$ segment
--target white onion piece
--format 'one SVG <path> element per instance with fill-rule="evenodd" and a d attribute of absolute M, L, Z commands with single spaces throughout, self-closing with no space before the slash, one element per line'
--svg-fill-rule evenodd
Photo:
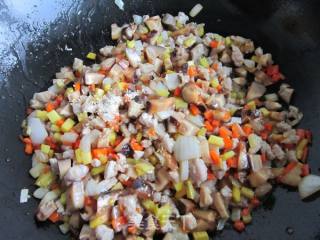
<path fill-rule="evenodd" d="M 133 19 L 135 24 L 138 24 L 142 23 L 143 19 L 142 16 L 138 15 L 133 15 Z"/>
<path fill-rule="evenodd" d="M 300 196 L 302 199 L 306 198 L 319 191 L 320 189 L 320 176 L 313 175 L 309 175 L 305 177 L 304 177 L 301 182 L 300 182 L 298 187 Z"/>
<path fill-rule="evenodd" d="M 33 193 L 33 196 L 38 199 L 41 199 L 50 191 L 46 188 L 40 188 L 36 189 Z"/>
<path fill-rule="evenodd" d="M 194 17 L 200 13 L 200 12 L 203 8 L 204 7 L 200 4 L 197 4 L 190 10 L 189 15 L 192 17 Z"/>
<path fill-rule="evenodd" d="M 200 115 L 195 115 L 197 116 L 191 115 L 189 115 L 186 117 L 187 119 L 188 120 L 194 124 L 198 127 L 203 127 L 204 123 L 204 120 L 202 116 Z"/>
<path fill-rule="evenodd" d="M 99 73 L 91 72 L 87 72 L 85 75 L 85 82 L 87 85 L 96 84 L 100 84 L 105 77 L 105 75 Z"/>
<path fill-rule="evenodd" d="M 30 197 L 29 192 L 29 190 L 27 189 L 22 189 L 20 193 L 20 203 L 26 203 Z"/>
<path fill-rule="evenodd" d="M 89 172 L 89 168 L 85 165 L 76 165 L 72 167 L 71 167 L 66 174 L 64 178 L 68 181 L 81 181 L 87 174 Z"/>
<path fill-rule="evenodd" d="M 96 233 L 96 236 L 98 240 L 101 240 L 114 239 L 114 230 L 110 228 L 105 225 L 101 225 L 99 226 L 95 229 Z"/>
<path fill-rule="evenodd" d="M 42 199 L 39 205 L 39 206 L 44 204 L 50 201 L 57 199 L 59 197 L 56 191 L 50 191 L 46 193 Z"/>
<path fill-rule="evenodd" d="M 114 178 L 109 178 L 111 179 L 101 181 L 98 185 L 98 188 L 99 194 L 105 192 L 106 192 L 110 189 L 117 183 L 117 179 L 113 177 Z"/>
<path fill-rule="evenodd" d="M 175 143 L 174 150 L 174 154 L 176 159 L 181 162 L 181 161 L 185 161 L 191 159 L 200 158 L 200 147 L 198 139 L 194 136 L 180 136 Z"/>
<path fill-rule="evenodd" d="M 31 117 L 33 118 L 31 118 L 28 119 L 28 127 L 29 127 L 31 131 L 30 136 L 31 139 L 33 144 L 42 144 L 48 135 L 47 131 L 46 131 L 44 123 L 40 121 L 40 119 Z"/>
<path fill-rule="evenodd" d="M 98 130 L 94 130 L 89 133 L 83 136 L 80 142 L 79 148 L 84 152 L 91 152 L 91 144 L 96 141 L 99 136 L 100 136 L 100 132 Z"/>
<path fill-rule="evenodd" d="M 85 199 L 84 190 L 84 185 L 82 181 L 80 182 L 74 182 L 71 187 L 69 192 L 71 201 L 67 201 L 67 204 L 71 204 L 71 208 L 74 209 L 79 209 L 83 208 L 84 204 L 84 197 Z"/>
<path fill-rule="evenodd" d="M 186 161 L 181 161 L 179 166 L 180 172 L 180 181 L 184 181 L 188 179 L 189 177 L 189 162 L 188 160 Z"/>
<path fill-rule="evenodd" d="M 58 172 L 60 176 L 60 178 L 63 178 L 68 171 L 71 167 L 71 159 L 67 159 L 65 160 L 59 160 L 57 164 L 58 164 Z"/>
<path fill-rule="evenodd" d="M 68 133 L 64 133 L 61 137 L 61 141 L 64 142 L 68 143 L 72 143 L 76 142 L 77 138 L 78 138 L 78 134 L 74 132 L 66 132 Z"/>
<path fill-rule="evenodd" d="M 86 194 L 89 196 L 94 196 L 99 194 L 98 184 L 95 180 L 91 179 L 87 182 L 86 187 Z"/>
<path fill-rule="evenodd" d="M 168 73 L 170 74 L 166 74 L 165 81 L 165 83 L 169 90 L 173 90 L 177 88 L 178 87 L 180 83 L 179 78 L 177 73 Z"/>

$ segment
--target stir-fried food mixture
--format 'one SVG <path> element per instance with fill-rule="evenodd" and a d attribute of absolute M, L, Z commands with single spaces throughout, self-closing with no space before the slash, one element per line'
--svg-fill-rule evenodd
<path fill-rule="evenodd" d="M 23 139 L 26 154 L 33 154 L 30 173 L 38 187 L 33 195 L 41 200 L 35 216 L 40 221 L 58 222 L 62 233 L 70 232 L 80 239 L 152 239 L 155 234 L 165 234 L 165 239 L 184 239 L 207 240 L 209 231 L 222 230 L 225 224 L 230 224 L 241 233 L 252 220 L 253 211 L 277 183 L 298 188 L 303 199 L 319 189 L 319 177 L 310 174 L 307 162 L 308 147 L 311 143 L 311 131 L 293 128 L 302 119 L 302 113 L 289 103 L 295 90 L 282 81 L 284 77 L 279 68 L 272 60 L 272 55 L 255 46 L 252 40 L 237 36 L 223 36 L 213 33 L 205 33 L 204 24 L 188 23 L 189 17 L 181 12 L 176 16 L 165 14 L 161 16 L 134 16 L 134 23 L 111 26 L 111 38 L 117 42 L 115 46 L 108 45 L 100 49 L 99 53 L 88 53 L 90 67 L 76 57 L 72 66 L 62 68 L 47 91 L 35 93 L 31 100 L 27 118 L 23 123 Z M 269 92 L 272 84 L 274 89 L 278 88 L 277 92 Z"/>

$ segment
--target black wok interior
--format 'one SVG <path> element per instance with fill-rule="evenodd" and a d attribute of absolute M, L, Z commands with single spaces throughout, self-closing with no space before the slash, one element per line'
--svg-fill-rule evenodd
<path fill-rule="evenodd" d="M 20 1 L 16 0 L 0 0 L 0 157 L 0 239 L 65 239 L 69 237 L 61 235 L 56 226 L 47 224 L 40 226 L 36 225 L 33 217 L 37 202 L 34 198 L 23 204 L 19 203 L 20 190 L 25 187 L 33 191 L 33 180 L 28 174 L 31 164 L 31 159 L 23 154 L 23 146 L 18 139 L 20 132 L 20 124 L 24 117 L 27 104 L 34 93 L 44 89 L 48 86 L 54 74 L 62 66 L 71 64 L 74 57 L 83 58 L 90 51 L 96 51 L 110 41 L 110 24 L 114 22 L 120 24 L 130 21 L 132 14 L 159 14 L 168 12 L 174 14 L 180 11 L 188 12 L 195 5 L 196 1 L 168 0 L 125 0 L 125 11 L 119 10 L 112 0 L 53 0 L 49 1 L 41 0 Z M 319 174 L 320 154 L 318 148 L 320 141 L 320 67 L 319 63 L 320 51 L 320 6 L 318 1 L 312 0 L 295 1 L 291 0 L 215 0 L 199 1 L 205 8 L 194 21 L 206 23 L 206 30 L 222 34 L 238 34 L 252 39 L 265 50 L 272 53 L 275 60 L 279 64 L 288 81 L 296 90 L 293 103 L 303 110 L 304 116 L 301 126 L 312 130 L 314 134 L 313 143 L 309 158 L 313 173 Z M 280 239 L 320 239 L 320 208 L 319 199 L 315 198 L 308 201 L 300 201 L 297 191 L 279 187 L 268 198 L 265 205 L 253 213 L 255 219 L 242 234 L 235 233 L 228 225 L 223 233 L 216 233 L 214 239 L 242 239 L 249 240 Z"/>

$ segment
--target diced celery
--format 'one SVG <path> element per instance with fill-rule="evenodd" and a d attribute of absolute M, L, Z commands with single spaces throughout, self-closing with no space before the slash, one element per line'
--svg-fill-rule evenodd
<path fill-rule="evenodd" d="M 225 44 L 226 46 L 230 46 L 232 43 L 232 41 L 230 37 L 226 37 L 225 40 Z"/>
<path fill-rule="evenodd" d="M 147 199 L 142 202 L 142 206 L 148 211 L 154 214 L 157 213 L 158 209 L 158 205 L 153 202 L 152 200 L 148 199 Z"/>
<path fill-rule="evenodd" d="M 137 162 L 139 163 L 135 164 L 135 169 L 138 176 L 142 176 L 146 174 L 151 173 L 154 171 L 154 166 L 151 164 L 147 162 Z"/>
<path fill-rule="evenodd" d="M 124 189 L 123 184 L 122 186 L 121 182 L 119 182 L 113 186 L 111 190 L 115 191 L 116 190 L 120 190 Z"/>
<path fill-rule="evenodd" d="M 224 146 L 224 142 L 223 138 L 213 135 L 211 135 L 208 140 L 209 143 L 215 145 L 219 147 L 223 147 Z"/>
<path fill-rule="evenodd" d="M 235 152 L 233 151 L 229 151 L 225 153 L 222 155 L 222 160 L 226 160 L 235 156 Z"/>
<path fill-rule="evenodd" d="M 172 209 L 170 205 L 169 204 L 165 204 L 165 205 L 157 209 L 156 214 L 156 216 L 160 225 L 160 226 L 164 226 L 167 222 L 171 215 L 172 211 Z"/>
<path fill-rule="evenodd" d="M 105 91 L 104 90 L 100 88 L 96 88 L 95 91 L 95 95 L 93 96 L 97 99 L 101 99 L 105 93 Z"/>
<path fill-rule="evenodd" d="M 80 149 L 76 149 L 75 151 L 76 159 L 77 163 L 82 164 L 80 163 L 87 165 L 85 164 L 90 164 L 92 159 L 92 157 L 91 152 L 84 152 Z"/>
<path fill-rule="evenodd" d="M 184 109 L 188 108 L 188 103 L 184 101 L 180 98 L 175 98 L 175 108 L 178 109 Z"/>
<path fill-rule="evenodd" d="M 61 204 L 65 205 L 66 203 L 67 198 L 66 197 L 66 192 L 63 192 L 60 197 L 60 200 Z"/>
<path fill-rule="evenodd" d="M 230 98 L 236 99 L 237 97 L 237 92 L 236 91 L 232 91 L 230 96 L 232 97 Z"/>
<path fill-rule="evenodd" d="M 61 134 L 57 132 L 53 134 L 53 137 L 55 141 L 60 142 L 61 140 Z"/>
<path fill-rule="evenodd" d="M 192 201 L 195 197 L 196 192 L 195 190 L 191 181 L 192 180 L 187 180 L 186 183 L 186 188 L 187 198 L 191 199 Z"/>
<path fill-rule="evenodd" d="M 91 169 L 91 175 L 94 175 L 92 176 L 98 175 L 104 172 L 105 168 L 105 166 L 98 166 L 100 167 L 95 167 Z"/>
<path fill-rule="evenodd" d="M 267 111 L 267 109 L 263 107 L 264 108 L 261 108 L 259 109 L 262 114 L 264 117 L 268 117 L 270 113 L 268 109 Z"/>
<path fill-rule="evenodd" d="M 248 109 L 253 110 L 257 109 L 256 108 L 256 106 L 255 101 L 251 101 L 246 104 L 248 108 Z"/>
<path fill-rule="evenodd" d="M 247 215 L 242 216 L 242 219 L 245 224 L 249 224 L 252 220 L 252 217 L 250 213 Z"/>
<path fill-rule="evenodd" d="M 236 186 L 233 186 L 232 191 L 232 198 L 235 203 L 239 203 L 241 200 L 241 195 L 240 188 Z"/>
<path fill-rule="evenodd" d="M 254 191 L 249 188 L 245 187 L 241 187 L 241 194 L 245 197 L 249 199 L 252 199 L 254 196 Z"/>
<path fill-rule="evenodd" d="M 241 100 L 244 99 L 245 95 L 245 92 L 241 91 L 240 90 L 237 94 L 237 98 Z"/>
<path fill-rule="evenodd" d="M 209 240 L 209 237 L 207 232 L 206 231 L 202 231 L 200 232 L 194 232 L 192 233 L 193 237 L 194 240 Z"/>
<path fill-rule="evenodd" d="M 128 40 L 127 41 L 126 43 L 128 48 L 134 48 L 135 46 L 135 40 L 130 40 L 132 41 Z"/>
<path fill-rule="evenodd" d="M 62 79 L 57 79 L 56 83 L 57 87 L 62 88 L 65 86 L 64 80 Z"/>
<path fill-rule="evenodd" d="M 180 182 L 174 184 L 174 187 L 176 191 L 177 192 L 181 191 L 184 186 L 183 182 L 182 181 L 178 181 Z"/>
<path fill-rule="evenodd" d="M 197 134 L 198 137 L 204 137 L 206 134 L 206 130 L 207 132 L 206 127 L 205 129 L 204 127 L 200 129 Z"/>
<path fill-rule="evenodd" d="M 248 140 L 250 148 L 254 149 L 257 147 L 258 141 L 259 143 L 261 138 L 255 134 L 251 134 L 248 136 Z"/>
<path fill-rule="evenodd" d="M 136 140 L 139 144 L 141 142 L 142 138 L 142 133 L 140 132 L 138 132 L 136 136 Z"/>
<path fill-rule="evenodd" d="M 190 37 L 189 37 L 186 39 L 185 39 L 183 43 L 184 47 L 188 48 L 192 46 L 196 41 L 196 38 L 192 36 Z"/>
<path fill-rule="evenodd" d="M 213 78 L 210 82 L 210 83 L 213 88 L 217 88 L 219 86 L 219 82 L 217 78 Z"/>
<path fill-rule="evenodd" d="M 68 87 L 70 88 L 67 88 L 64 95 L 67 96 L 75 91 L 74 90 L 72 87 Z"/>
<path fill-rule="evenodd" d="M 69 118 L 65 121 L 64 122 L 61 127 L 61 130 L 64 132 L 69 132 L 75 124 L 75 120 L 74 122 L 71 118 Z"/>
<path fill-rule="evenodd" d="M 55 175 L 50 171 L 49 172 L 40 174 L 39 178 L 36 180 L 35 184 L 40 187 L 45 188 L 49 187 L 54 180 L 55 179 Z"/>
<path fill-rule="evenodd" d="M 53 149 L 50 149 L 49 153 L 48 154 L 49 158 L 52 158 L 54 156 L 54 152 Z"/>
<path fill-rule="evenodd" d="M 107 83 L 103 84 L 103 89 L 106 93 L 107 92 L 111 89 L 111 85 L 112 84 Z"/>
<path fill-rule="evenodd" d="M 168 90 L 169 89 L 164 89 L 166 88 L 162 89 L 156 89 L 156 94 L 159 96 L 164 97 L 168 97 L 170 93 Z"/>
<path fill-rule="evenodd" d="M 43 153 L 48 154 L 49 154 L 50 150 L 50 146 L 45 144 L 41 144 L 41 147 L 40 148 Z"/>
<path fill-rule="evenodd" d="M 203 36 L 205 32 L 204 31 L 204 25 L 200 24 L 199 24 L 196 29 L 197 31 L 198 36 L 202 37 Z"/>
<path fill-rule="evenodd" d="M 96 54 L 92 52 L 89 52 L 86 57 L 87 58 L 91 60 L 95 60 L 96 58 Z"/>
<path fill-rule="evenodd" d="M 52 124 L 51 126 L 51 130 L 54 132 L 60 132 L 61 128 L 55 124 Z"/>
<path fill-rule="evenodd" d="M 112 145 L 115 143 L 117 136 L 116 132 L 112 131 L 108 136 L 109 143 Z"/>
<path fill-rule="evenodd" d="M 29 170 L 30 175 L 34 178 L 38 178 L 45 167 L 46 165 L 42 163 L 37 163 L 36 165 Z"/>
<path fill-rule="evenodd" d="M 47 117 L 48 117 L 51 123 L 55 123 L 55 122 L 60 120 L 63 118 L 54 110 L 51 111 L 47 113 Z"/>
<path fill-rule="evenodd" d="M 95 216 L 91 221 L 90 219 L 89 227 L 93 229 L 103 224 L 107 221 L 107 215 L 104 214 L 100 216 Z"/>
<path fill-rule="evenodd" d="M 163 38 L 162 34 L 160 34 L 157 39 L 156 42 L 158 45 L 162 43 L 163 42 Z"/>
<path fill-rule="evenodd" d="M 199 64 L 204 67 L 207 68 L 209 67 L 209 63 L 206 57 L 201 57 L 199 61 Z"/>
<path fill-rule="evenodd" d="M 46 121 L 48 119 L 47 115 L 47 111 L 36 110 L 36 117 L 38 118 L 42 121 Z"/>
<path fill-rule="evenodd" d="M 77 116 L 79 122 L 82 122 L 87 119 L 88 115 L 87 112 L 80 112 L 82 113 L 78 113 Z"/>

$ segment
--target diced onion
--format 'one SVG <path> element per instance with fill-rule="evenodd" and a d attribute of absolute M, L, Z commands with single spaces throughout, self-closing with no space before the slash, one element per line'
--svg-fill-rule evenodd
<path fill-rule="evenodd" d="M 29 197 L 30 197 L 29 194 L 29 190 L 27 189 L 22 189 L 20 193 L 20 203 L 25 203 L 27 202 Z"/>
<path fill-rule="evenodd" d="M 181 161 L 180 164 L 180 180 L 183 181 L 187 180 L 189 176 L 189 161 Z"/>
<path fill-rule="evenodd" d="M 300 183 L 298 187 L 300 196 L 302 199 L 306 198 L 319 191 L 320 189 L 320 176 L 313 175 L 309 175 L 305 177 L 304 177 Z"/>
<path fill-rule="evenodd" d="M 40 119 L 31 117 L 33 118 L 31 118 L 28 119 L 28 127 L 31 129 L 30 136 L 31 139 L 33 144 L 42 144 L 48 135 L 47 131 L 46 131 L 44 123 L 40 121 Z"/>
<path fill-rule="evenodd" d="M 189 15 L 192 17 L 194 17 L 200 13 L 200 12 L 203 8 L 204 7 L 200 4 L 197 4 L 190 10 Z"/>
<path fill-rule="evenodd" d="M 49 191 L 47 188 L 43 188 L 39 187 L 41 188 L 36 189 L 33 194 L 34 197 L 38 199 L 42 199 Z"/>
<path fill-rule="evenodd" d="M 186 161 L 192 159 L 199 158 L 200 156 L 200 147 L 199 142 L 197 138 L 193 136 L 180 136 L 177 140 L 174 147 L 174 154 L 177 160 L 181 162 L 182 161 Z"/>
<path fill-rule="evenodd" d="M 64 133 L 61 137 L 61 141 L 63 142 L 72 143 L 76 142 L 77 138 L 78 138 L 78 134 L 74 132 L 66 132 L 68 133 Z"/>

